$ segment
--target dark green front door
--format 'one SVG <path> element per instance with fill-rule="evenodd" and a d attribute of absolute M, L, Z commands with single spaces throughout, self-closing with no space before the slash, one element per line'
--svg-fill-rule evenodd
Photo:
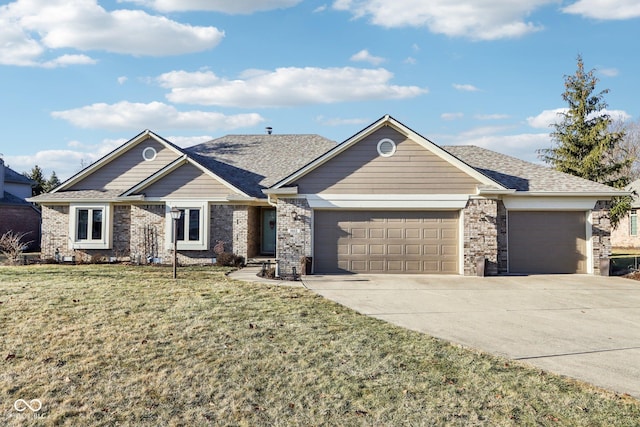
<path fill-rule="evenodd" d="M 262 209 L 262 220 L 261 251 L 262 254 L 273 255 L 276 251 L 276 209 Z"/>

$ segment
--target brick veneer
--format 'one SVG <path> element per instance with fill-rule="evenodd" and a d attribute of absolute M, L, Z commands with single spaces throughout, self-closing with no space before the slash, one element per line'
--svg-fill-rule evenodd
<path fill-rule="evenodd" d="M 300 262 L 302 257 L 311 256 L 312 251 L 311 244 L 311 209 L 308 204 L 306 199 L 298 198 L 291 198 L 289 199 L 279 199 L 277 209 L 277 256 L 280 263 L 280 271 L 281 275 L 289 275 L 293 273 L 294 266 L 300 274 Z M 297 219 L 294 219 L 292 212 L 297 213 Z"/>
<path fill-rule="evenodd" d="M 496 275 L 502 268 L 507 269 L 503 265 L 506 249 L 506 216 L 503 208 L 498 208 L 503 203 L 497 200 L 483 199 L 470 199 L 462 212 L 463 222 L 463 231 L 464 275 L 477 275 L 478 259 L 485 259 L 485 275 Z M 504 247 L 499 250 L 500 246 Z"/>
<path fill-rule="evenodd" d="M 41 215 L 39 211 L 30 205 L 3 205 L 0 205 L 0 235 L 5 233 L 11 231 L 17 234 L 25 234 L 22 242 L 31 242 L 30 247 L 37 247 L 41 244 L 40 227 Z"/>
<path fill-rule="evenodd" d="M 611 201 L 598 201 L 594 207 L 591 214 L 592 229 L 593 257 L 594 263 L 593 274 L 601 274 L 600 267 L 600 260 L 609 258 L 611 254 L 611 224 L 609 214 L 609 210 L 611 205 Z"/>
<path fill-rule="evenodd" d="M 85 262 L 101 260 L 107 257 L 116 257 L 119 261 L 127 260 L 143 263 L 159 259 L 163 263 L 170 263 L 173 255 L 173 249 L 165 243 L 165 214 L 166 208 L 164 204 L 146 204 L 142 205 L 113 205 L 113 248 L 100 250 L 69 249 L 69 206 L 44 206 L 42 211 L 44 230 L 41 240 L 43 259 L 54 259 L 57 249 L 60 256 L 75 256 L 76 260 Z M 259 246 L 259 208 L 242 205 L 211 205 L 209 212 L 209 251 L 178 251 L 178 260 L 180 264 L 210 264 L 215 256 L 214 247 L 219 240 L 224 241 L 226 251 L 235 253 L 244 257 L 255 256 Z"/>

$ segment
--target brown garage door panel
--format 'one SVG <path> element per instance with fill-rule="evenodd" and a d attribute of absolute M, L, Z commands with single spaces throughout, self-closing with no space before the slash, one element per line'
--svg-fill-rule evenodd
<path fill-rule="evenodd" d="M 353 272 L 366 273 L 450 273 L 454 274 L 458 272 L 458 212 L 398 211 L 316 211 L 314 218 L 315 225 L 314 236 L 314 261 L 315 271 L 319 273 Z"/>
<path fill-rule="evenodd" d="M 575 211 L 569 212 L 509 212 L 508 221 L 508 242 L 509 272 L 514 273 L 586 273 L 587 258 L 586 231 L 586 212 Z"/>

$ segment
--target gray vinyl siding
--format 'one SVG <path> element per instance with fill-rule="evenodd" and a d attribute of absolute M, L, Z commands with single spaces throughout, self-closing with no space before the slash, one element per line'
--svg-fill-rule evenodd
<path fill-rule="evenodd" d="M 362 140 L 319 167 L 299 179 L 296 183 L 300 194 L 318 194 L 323 193 L 344 194 L 472 194 L 476 192 L 477 180 L 405 136 L 390 128 L 385 127 Z M 390 157 L 383 157 L 378 154 L 377 145 L 382 138 L 389 138 L 396 143 L 396 153 Z"/>
<path fill-rule="evenodd" d="M 147 197 L 158 197 L 199 198 L 224 197 L 234 192 L 214 178 L 206 174 L 195 166 L 186 164 L 179 168 L 164 177 L 160 180 L 141 190 Z"/>
<path fill-rule="evenodd" d="M 178 154 L 154 140 L 150 138 L 133 147 L 110 162 L 104 165 L 81 181 L 72 186 L 69 190 L 113 190 L 120 189 L 125 190 L 134 186 L 178 158 Z M 142 156 L 143 150 L 148 147 L 153 147 L 157 153 L 156 159 L 150 161 L 145 161 Z"/>

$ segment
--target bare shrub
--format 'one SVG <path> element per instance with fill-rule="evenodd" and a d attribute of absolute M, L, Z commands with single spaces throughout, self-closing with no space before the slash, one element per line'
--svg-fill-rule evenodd
<path fill-rule="evenodd" d="M 18 264 L 23 253 L 29 244 L 34 241 L 23 241 L 24 237 L 30 233 L 16 233 L 10 230 L 4 233 L 0 238 L 0 253 L 5 256 L 9 264 Z"/>

